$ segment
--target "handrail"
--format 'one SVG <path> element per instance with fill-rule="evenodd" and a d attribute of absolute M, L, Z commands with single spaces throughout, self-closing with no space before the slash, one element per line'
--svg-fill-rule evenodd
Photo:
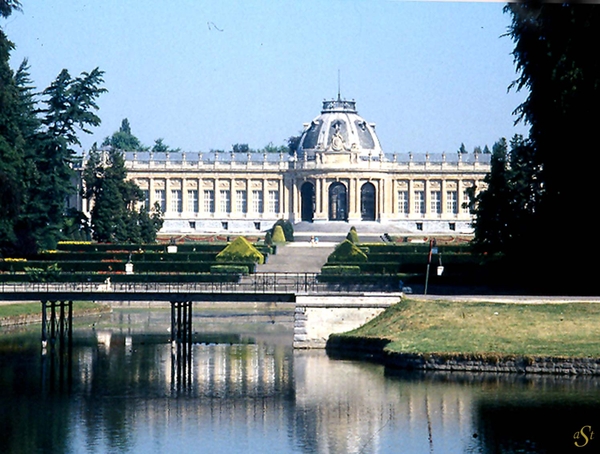
<path fill-rule="evenodd" d="M 328 283 L 318 281 L 319 273 L 257 273 L 244 276 L 237 282 L 126 282 L 110 282 L 109 278 L 104 283 L 90 282 L 45 282 L 23 283 L 0 283 L 0 294 L 7 295 L 18 293 L 29 293 L 33 296 L 39 293 L 47 293 L 82 294 L 100 294 L 104 293 L 121 294 L 153 294 L 220 293 L 289 294 L 323 292 L 348 293 L 372 291 L 389 292 L 397 292 L 398 288 L 385 282 L 378 282 L 370 284 Z"/>

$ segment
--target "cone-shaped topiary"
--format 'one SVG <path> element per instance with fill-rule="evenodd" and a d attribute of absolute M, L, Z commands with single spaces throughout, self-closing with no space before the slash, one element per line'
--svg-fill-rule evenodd
<path fill-rule="evenodd" d="M 328 258 L 328 263 L 352 263 L 361 262 L 359 263 L 367 262 L 367 255 L 363 252 L 349 240 L 345 240 L 338 245 L 332 254 Z"/>
<path fill-rule="evenodd" d="M 279 219 L 273 226 L 270 231 L 272 235 L 276 226 L 281 226 L 282 229 L 285 237 L 285 241 L 288 242 L 293 242 L 294 240 L 294 229 L 292 224 L 288 221 L 283 219 Z"/>
<path fill-rule="evenodd" d="M 265 245 L 271 246 L 273 243 L 272 239 L 272 235 L 270 231 L 266 232 L 264 240 Z"/>
<path fill-rule="evenodd" d="M 346 239 L 350 241 L 355 244 L 359 243 L 360 242 L 359 239 L 357 232 L 354 226 L 353 226 L 348 233 Z"/>
<path fill-rule="evenodd" d="M 260 264 L 264 264 L 264 256 L 251 244 L 243 237 L 240 236 L 225 247 L 216 257 L 216 261 L 223 262 L 251 262 Z"/>
<path fill-rule="evenodd" d="M 286 240 L 283 229 L 280 225 L 276 225 L 273 230 L 272 239 L 273 243 L 284 243 L 287 241 Z"/>

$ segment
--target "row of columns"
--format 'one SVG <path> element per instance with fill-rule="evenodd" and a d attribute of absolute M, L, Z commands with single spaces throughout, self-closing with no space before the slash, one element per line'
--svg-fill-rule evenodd
<path fill-rule="evenodd" d="M 361 221 L 361 198 L 363 185 L 370 183 L 375 187 L 375 210 L 376 220 L 383 221 L 410 218 L 432 219 L 437 216 L 441 217 L 470 218 L 469 212 L 462 209 L 462 204 L 469 201 L 465 196 L 465 189 L 473 185 L 474 181 L 453 180 L 456 185 L 456 189 L 450 189 L 447 180 L 434 180 L 440 182 L 440 213 L 435 213 L 431 205 L 433 180 L 407 180 L 408 204 L 408 213 L 401 213 L 399 206 L 399 193 L 394 180 L 384 179 L 361 180 L 360 178 L 318 178 L 316 179 L 299 179 L 293 182 L 291 192 L 294 220 L 300 220 L 302 213 L 302 185 L 307 182 L 313 184 L 315 193 L 315 201 L 314 220 L 324 221 L 329 219 L 329 190 L 332 184 L 338 182 L 343 184 L 346 188 L 349 221 Z M 415 210 L 416 181 L 424 183 L 424 214 Z M 456 208 L 454 212 L 448 209 L 448 191 L 456 191 Z"/>
<path fill-rule="evenodd" d="M 161 189 L 165 191 L 165 212 L 169 217 L 178 212 L 172 209 L 173 201 L 172 190 L 181 190 L 181 213 L 194 213 L 189 208 L 190 200 L 188 190 L 197 190 L 198 213 L 213 214 L 205 210 L 204 190 L 212 190 L 214 195 L 214 214 L 242 214 L 237 208 L 237 190 L 246 190 L 246 213 L 259 214 L 270 214 L 278 217 L 288 211 L 286 196 L 288 191 L 283 180 L 269 178 L 259 179 L 245 178 L 243 188 L 236 188 L 235 182 L 241 179 L 229 178 L 210 178 L 214 182 L 209 189 L 202 186 L 202 179 L 192 178 L 196 183 L 193 188 L 187 187 L 187 183 L 191 178 L 176 178 L 182 183 L 177 188 L 171 187 L 171 178 L 148 178 L 148 194 L 151 207 L 157 202 L 161 202 L 156 195 L 156 191 Z M 230 211 L 222 211 L 221 190 L 230 190 Z M 262 212 L 255 213 L 253 194 L 257 190 L 262 191 Z M 270 201 L 269 196 L 270 191 L 277 191 L 279 199 L 279 209 L 273 212 L 269 206 Z M 252 189 L 252 181 L 261 180 L 261 188 Z M 219 183 L 225 180 L 229 182 L 227 188 L 221 188 Z M 268 181 L 276 181 L 277 185 L 273 189 L 269 188 Z M 164 181 L 164 185 L 155 185 L 156 180 Z"/>

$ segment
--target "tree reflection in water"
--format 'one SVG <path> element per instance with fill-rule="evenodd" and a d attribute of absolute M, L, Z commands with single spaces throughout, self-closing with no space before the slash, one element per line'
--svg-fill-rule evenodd
<path fill-rule="evenodd" d="M 61 374 L 44 372 L 39 343 L 39 333 L 35 327 L 0 335 L 0 452 L 265 452 L 291 453 L 504 452 L 554 452 L 558 446 L 565 452 L 574 447 L 573 435 L 586 425 L 600 427 L 599 381 L 590 377 L 562 377 L 449 373 L 417 373 L 386 371 L 382 366 L 360 361 L 328 358 L 323 351 L 294 351 L 291 347 L 292 324 L 289 318 L 259 317 L 234 323 L 235 317 L 194 324 L 204 330 L 193 334 L 189 349 L 170 344 L 167 313 L 164 325 L 156 321 L 157 314 L 134 313 L 127 316 L 116 314 L 105 324 L 79 326 L 75 331 L 70 366 L 71 386 L 61 386 Z"/>

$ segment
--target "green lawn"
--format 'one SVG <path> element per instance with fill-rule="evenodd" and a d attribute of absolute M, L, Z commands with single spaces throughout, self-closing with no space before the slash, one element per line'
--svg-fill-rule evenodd
<path fill-rule="evenodd" d="M 346 334 L 350 336 L 384 338 L 392 342 L 385 347 L 391 351 L 409 353 L 423 353 L 495 355 L 552 356 L 585 357 L 600 357 L 600 304 L 588 303 L 546 304 L 479 303 L 432 301 L 404 300 L 362 327 Z"/>
<path fill-rule="evenodd" d="M 41 303 L 12 303 L 10 304 L 0 304 L 0 318 L 11 317 L 18 317 L 41 314 Z M 105 305 L 92 302 L 73 302 L 73 311 L 75 315 L 92 311 L 96 311 L 105 310 Z"/>

